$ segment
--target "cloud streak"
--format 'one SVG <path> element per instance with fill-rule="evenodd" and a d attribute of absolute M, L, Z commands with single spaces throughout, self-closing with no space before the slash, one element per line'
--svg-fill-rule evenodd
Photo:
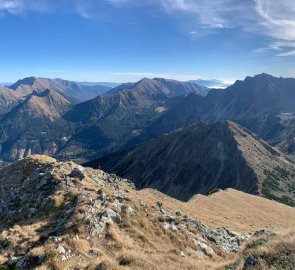
<path fill-rule="evenodd" d="M 275 50 L 285 50 L 276 56 L 295 56 L 294 50 L 295 46 L 295 2 L 292 0 L 277 1 L 275 0 L 255 0 L 255 9 L 258 15 L 260 16 L 259 21 L 265 33 L 274 38 L 276 42 L 272 42 L 268 47 L 268 49 Z"/>
<path fill-rule="evenodd" d="M 43 12 L 47 11 L 49 8 L 49 2 L 46 0 L 34 0 L 36 1 L 30 0 L 0 0 L 0 11 L 9 13 L 15 15 L 20 15 L 24 13 L 29 11 L 42 13 Z"/>
<path fill-rule="evenodd" d="M 242 1 L 228 0 L 146 0 L 149 4 L 159 7 L 172 16 L 190 15 L 192 19 L 192 24 L 197 25 L 189 34 L 196 35 L 198 29 L 213 29 L 218 30 L 238 28 L 248 32 L 252 32 L 273 38 L 271 42 L 267 47 L 258 49 L 255 51 L 261 53 L 269 50 L 285 50 L 281 52 L 277 56 L 293 56 L 294 54 L 292 49 L 295 48 L 295 0 L 285 0 L 281 1 L 275 0 L 246 0 Z M 123 5 L 132 4 L 134 0 L 107 0 L 115 5 Z"/>
<path fill-rule="evenodd" d="M 235 28 L 240 29 L 243 31 L 252 32 L 270 37 L 273 40 L 264 48 L 258 48 L 255 52 L 260 53 L 270 50 L 282 50 L 276 55 L 281 56 L 294 56 L 295 42 L 295 0 L 246 0 L 242 1 L 232 0 L 150 0 L 143 1 L 133 0 L 101 0 L 97 1 L 93 0 L 24 0 L 0 0 L 0 13 L 7 13 L 15 15 L 21 15 L 28 12 L 37 12 L 41 13 L 62 10 L 69 12 L 73 12 L 86 19 L 94 19 L 100 15 L 99 10 L 102 4 L 115 8 L 134 6 L 141 6 L 155 8 L 175 18 L 184 16 L 191 21 L 192 31 L 187 33 L 194 35 L 201 31 L 211 30 L 220 31 Z"/>

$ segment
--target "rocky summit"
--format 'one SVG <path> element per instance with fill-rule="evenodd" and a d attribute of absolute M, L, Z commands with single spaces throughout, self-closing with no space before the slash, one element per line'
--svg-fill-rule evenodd
<path fill-rule="evenodd" d="M 33 156 L 2 168 L 0 174 L 0 269 L 146 269 L 216 269 L 220 267 L 231 269 L 236 265 L 235 256 L 240 257 L 239 264 L 244 259 L 246 266 L 259 261 L 256 252 L 251 258 L 244 255 L 244 247 L 262 237 L 267 239 L 282 237 L 266 228 L 291 228 L 295 226 L 295 213 L 293 208 L 250 195 L 243 195 L 248 197 L 239 213 L 239 219 L 245 219 L 246 228 L 233 230 L 235 217 L 232 224 L 226 221 L 220 222 L 218 227 L 200 215 L 201 221 L 198 217 L 198 209 L 202 209 L 202 203 L 183 203 L 151 190 L 137 191 L 132 183 L 113 174 L 108 174 L 103 171 L 83 167 L 72 162 L 60 162 L 45 156 Z M 261 211 L 261 216 L 247 224 L 249 212 L 247 207 Z M 220 214 L 212 210 L 208 214 L 213 221 Z M 232 194 L 232 190 L 221 194 L 225 205 L 228 200 L 224 195 Z M 274 210 L 270 217 L 264 214 L 269 206 Z M 289 251 L 290 257 L 294 254 L 294 249 Z M 257 232 L 258 224 L 263 224 Z M 216 194 L 212 194 L 212 203 Z"/>

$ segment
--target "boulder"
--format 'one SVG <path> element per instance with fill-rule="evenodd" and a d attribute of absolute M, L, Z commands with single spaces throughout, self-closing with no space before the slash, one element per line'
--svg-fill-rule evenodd
<path fill-rule="evenodd" d="M 85 177 L 84 171 L 85 169 L 81 166 L 74 168 L 69 175 L 69 177 L 75 178 L 81 180 L 83 180 Z"/>
<path fill-rule="evenodd" d="M 119 223 L 121 222 L 121 216 L 117 213 L 111 209 L 107 209 L 102 213 L 102 217 L 105 217 L 110 219 L 114 222 L 118 224 Z"/>

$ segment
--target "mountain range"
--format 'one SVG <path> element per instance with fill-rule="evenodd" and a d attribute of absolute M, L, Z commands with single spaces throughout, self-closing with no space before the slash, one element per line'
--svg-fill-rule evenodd
<path fill-rule="evenodd" d="M 59 79 L 51 79 L 43 78 L 29 77 L 18 81 L 8 88 L 15 90 L 14 91 L 23 95 L 29 94 L 33 91 L 41 92 L 47 89 L 51 89 L 57 92 L 63 96 L 73 103 L 79 103 L 95 97 L 98 95 L 106 93 L 111 87 L 104 86 L 100 85 L 84 85 L 80 83 Z"/>
<path fill-rule="evenodd" d="M 146 133 L 151 133 L 147 136 L 154 137 L 199 121 L 214 122 L 228 120 L 232 120 L 246 127 L 273 145 L 282 145 L 289 153 L 293 153 L 294 141 L 294 128 L 295 106 L 295 79 L 282 78 L 278 78 L 265 74 L 261 74 L 253 77 L 248 77 L 243 81 L 237 81 L 231 86 L 223 90 L 213 90 L 204 98 L 195 95 L 191 95 L 183 99 L 173 108 L 154 122 Z"/>
<path fill-rule="evenodd" d="M 30 77 L 19 81 L 9 87 L 0 87 L 1 102 L 0 107 L 0 157 L 3 161 L 10 162 L 35 154 L 47 154 L 62 160 L 74 160 L 81 163 L 93 161 L 87 164 L 104 168 L 132 179 L 138 187 L 154 187 L 182 200 L 187 200 L 197 193 L 209 194 L 213 189 L 233 187 L 254 194 L 261 194 L 293 205 L 294 192 L 294 175 L 293 171 L 295 142 L 295 79 L 287 78 L 278 78 L 265 74 L 260 74 L 235 83 L 226 89 L 210 89 L 192 82 L 182 82 L 157 78 L 153 79 L 145 78 L 135 83 L 125 83 L 111 89 L 100 85 L 86 86 L 80 83 L 60 80 Z M 154 160 L 158 160 L 156 167 Z"/>
<path fill-rule="evenodd" d="M 206 95 L 209 89 L 195 84 L 161 79 L 145 79 L 133 84 L 122 84 L 120 91 L 116 87 L 114 92 L 102 95 L 96 95 L 101 92 L 101 86 L 82 86 L 77 83 L 56 79 L 52 80 L 48 79 L 31 77 L 18 81 L 9 88 L 1 88 L 2 102 L 1 106 L 2 118 L 0 125 L 1 158 L 6 161 L 10 161 L 25 157 L 30 154 L 37 153 L 49 154 L 64 159 L 88 160 L 95 157 L 100 153 L 105 153 L 114 148 L 118 148 L 131 140 L 154 120 L 175 103 L 177 98 L 191 93 Z M 80 96 L 89 101 L 77 103 Z M 96 97 L 91 99 L 94 90 Z"/>

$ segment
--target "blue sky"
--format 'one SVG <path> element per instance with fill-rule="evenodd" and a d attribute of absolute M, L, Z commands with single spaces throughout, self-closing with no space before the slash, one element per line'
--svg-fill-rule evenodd
<path fill-rule="evenodd" d="M 122 0 L 0 0 L 0 81 L 9 82 L 32 75 L 54 78 L 58 77 L 71 80 L 84 81 L 105 81 L 122 82 L 138 80 L 143 77 L 163 77 L 181 80 L 202 79 L 218 79 L 227 82 L 264 72 L 278 76 L 295 77 L 295 0 Z"/>

